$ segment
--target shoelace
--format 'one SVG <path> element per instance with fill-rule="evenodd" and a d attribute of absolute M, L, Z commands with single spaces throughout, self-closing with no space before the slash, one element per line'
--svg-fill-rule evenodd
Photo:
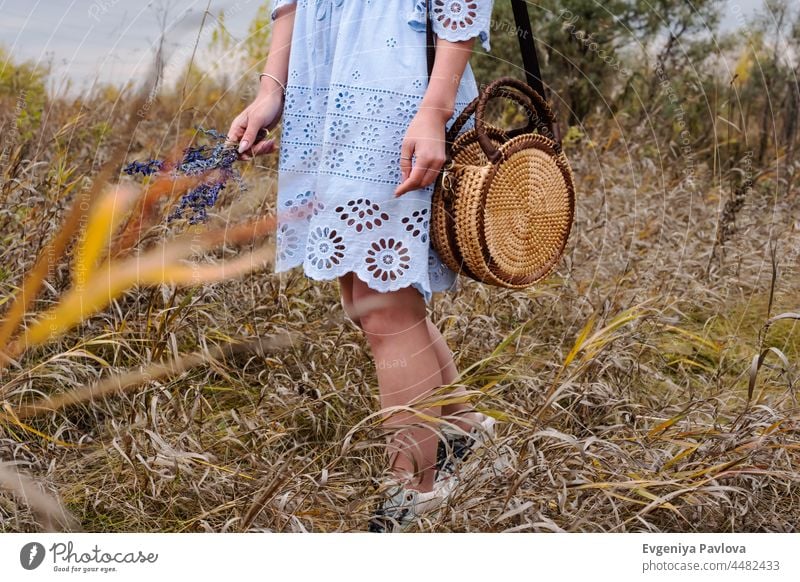
<path fill-rule="evenodd" d="M 375 513 L 368 523 L 368 531 L 374 533 L 382 533 L 392 528 L 395 523 L 402 525 L 406 517 L 411 510 L 411 504 L 414 500 L 414 497 L 404 499 L 402 504 L 388 506 L 384 505 L 376 510 Z M 390 498 L 384 503 L 391 503 L 395 498 Z"/>
<path fill-rule="evenodd" d="M 440 441 L 438 445 L 436 470 L 440 472 L 453 472 L 456 462 L 462 462 L 466 460 L 472 451 L 472 445 L 476 437 L 474 428 L 469 435 L 448 435 L 446 439 L 446 443 Z M 452 452 L 448 456 L 448 450 Z"/>

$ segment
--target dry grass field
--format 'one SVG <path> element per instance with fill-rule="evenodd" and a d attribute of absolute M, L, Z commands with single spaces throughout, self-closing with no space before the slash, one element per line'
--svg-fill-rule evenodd
<path fill-rule="evenodd" d="M 0 348 L 8 355 L 0 365 L 0 530 L 325 532 L 365 530 L 384 462 L 375 374 L 363 335 L 343 318 L 336 284 L 311 282 L 298 270 L 277 277 L 269 264 L 276 156 L 238 164 L 248 190 L 226 189 L 206 225 L 164 222 L 169 197 L 186 190 L 189 183 L 157 178 L 143 186 L 120 173 L 123 162 L 181 150 L 199 125 L 224 130 L 245 96 L 217 92 L 163 97 L 141 118 L 142 103 L 129 93 L 108 89 L 79 99 L 42 97 L 39 119 L 28 119 L 38 96 L 10 92 L 3 97 L 0 193 Z M 459 292 L 436 295 L 430 313 L 456 355 L 461 383 L 476 406 L 503 421 L 471 478 L 463 482 L 452 503 L 413 531 L 528 532 L 707 532 L 796 531 L 800 518 L 800 411 L 797 387 L 800 356 L 800 203 L 794 165 L 742 165 L 724 172 L 700 154 L 690 167 L 674 144 L 663 143 L 650 122 L 596 120 L 570 132 L 567 147 L 578 185 L 577 216 L 566 255 L 550 279 L 527 291 L 507 291 L 461 279 Z M 122 224 L 124 203 L 110 211 L 113 200 L 136 204 L 145 224 Z M 130 272 L 137 252 L 168 267 Z M 121 254 L 101 263 L 111 228 L 129 233 L 110 242 Z M 191 254 L 194 268 L 179 262 Z"/>

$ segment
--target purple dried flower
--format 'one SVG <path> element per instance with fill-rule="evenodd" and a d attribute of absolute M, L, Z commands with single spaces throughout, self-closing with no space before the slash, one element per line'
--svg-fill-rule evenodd
<path fill-rule="evenodd" d="M 189 213 L 189 223 L 194 224 L 206 221 L 208 208 L 212 207 L 229 180 L 233 178 L 243 190 L 244 185 L 238 172 L 234 167 L 234 163 L 239 159 L 236 146 L 232 144 L 227 144 L 227 137 L 214 129 L 206 130 L 199 126 L 198 130 L 211 138 L 213 145 L 202 145 L 186 148 L 183 153 L 183 158 L 172 171 L 173 175 L 196 175 L 216 170 L 218 175 L 214 179 L 199 185 L 182 196 L 176 209 L 168 215 L 168 221 L 184 217 L 184 212 Z M 133 162 L 123 169 L 129 176 L 137 173 L 147 176 L 164 169 L 165 165 L 162 160 L 149 160 L 145 162 Z"/>
<path fill-rule="evenodd" d="M 140 174 L 144 176 L 148 176 L 162 170 L 164 163 L 160 160 L 149 160 L 145 162 L 140 162 L 134 161 L 127 165 L 123 170 L 126 174 L 131 175 Z"/>

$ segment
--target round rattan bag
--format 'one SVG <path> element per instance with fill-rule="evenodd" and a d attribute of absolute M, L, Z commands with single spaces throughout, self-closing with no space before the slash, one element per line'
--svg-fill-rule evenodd
<path fill-rule="evenodd" d="M 552 271 L 563 254 L 573 223 L 575 195 L 572 170 L 553 131 L 555 118 L 547 102 L 528 85 L 512 77 L 501 77 L 494 81 L 459 115 L 447 133 L 447 162 L 436 182 L 432 201 L 431 228 L 432 243 L 444 263 L 452 270 L 484 283 L 510 288 L 524 288 L 539 282 Z M 484 114 L 488 100 L 498 97 L 512 99 L 522 106 L 528 120 L 526 127 L 504 130 L 484 123 Z M 475 127 L 458 135 L 474 112 Z"/>

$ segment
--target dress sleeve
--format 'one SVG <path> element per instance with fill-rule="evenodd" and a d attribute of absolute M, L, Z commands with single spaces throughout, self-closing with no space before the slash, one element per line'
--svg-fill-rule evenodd
<path fill-rule="evenodd" d="M 277 16 L 277 12 L 281 7 L 292 4 L 296 4 L 297 0 L 272 0 L 271 20 L 275 20 Z"/>
<path fill-rule="evenodd" d="M 426 19 L 425 2 L 429 4 L 434 33 L 439 37 L 449 41 L 463 41 L 477 36 L 486 52 L 490 51 L 490 26 L 493 4 L 494 0 L 407 0 L 413 4 L 408 20 L 408 24 L 417 31 L 426 32 Z"/>

